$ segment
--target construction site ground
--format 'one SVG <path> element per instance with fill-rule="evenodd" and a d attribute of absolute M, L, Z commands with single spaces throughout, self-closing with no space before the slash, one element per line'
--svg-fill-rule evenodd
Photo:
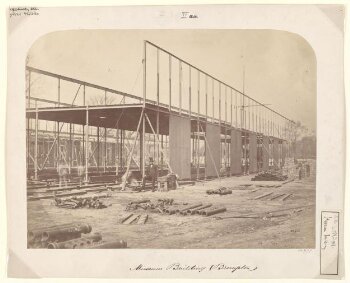
<path fill-rule="evenodd" d="M 28 201 L 28 229 L 35 229 L 46 225 L 63 224 L 71 221 L 89 223 L 92 227 L 92 232 L 101 232 L 105 241 L 126 240 L 129 248 L 158 248 L 167 249 L 196 248 L 200 249 L 213 248 L 294 248 L 307 249 L 315 247 L 315 215 L 316 185 L 314 176 L 286 183 L 275 181 L 250 181 L 253 175 L 237 177 L 229 177 L 218 180 L 199 182 L 192 186 L 185 186 L 167 192 L 151 191 L 142 192 L 114 191 L 111 197 L 102 200 L 110 206 L 104 209 L 91 209 L 87 208 L 69 209 L 55 207 L 53 199 L 45 199 L 34 201 Z M 132 201 L 143 199 L 157 200 L 163 198 L 173 198 L 175 203 L 205 203 L 226 207 L 226 212 L 211 216 L 192 215 L 188 216 L 153 213 L 147 210 L 139 209 L 132 211 L 125 211 L 126 205 Z M 129 213 L 148 214 L 148 221 L 144 224 L 122 224 L 121 220 Z M 214 189 L 223 186 L 233 189 L 232 194 L 224 195 L 208 195 L 205 190 Z M 246 215 L 259 215 L 259 218 L 234 218 L 218 219 L 226 217 Z M 280 197 L 272 200 L 273 196 L 282 193 L 292 195 L 283 201 Z M 270 191 L 272 195 L 260 199 L 256 198 Z M 274 212 L 276 217 L 265 217 L 269 212 Z M 269 188 L 265 185 L 282 185 Z"/>

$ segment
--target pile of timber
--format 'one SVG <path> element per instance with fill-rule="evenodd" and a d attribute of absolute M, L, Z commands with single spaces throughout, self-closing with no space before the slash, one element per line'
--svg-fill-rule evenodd
<path fill-rule="evenodd" d="M 149 210 L 153 212 L 161 212 L 167 204 L 168 205 L 172 205 L 174 202 L 174 200 L 169 198 L 166 198 L 162 199 L 158 199 L 157 201 L 153 202 L 152 202 L 148 199 L 143 199 L 130 202 L 127 206 L 125 210 L 129 211 L 131 210 L 135 210 L 139 208 L 146 210 Z"/>
<path fill-rule="evenodd" d="M 177 214 L 185 216 L 188 215 L 196 215 L 209 216 L 221 213 L 226 211 L 226 208 L 221 206 L 213 206 L 212 204 L 208 204 L 197 203 L 193 204 L 186 204 L 170 207 L 164 210 L 164 213 L 171 215 Z"/>
<path fill-rule="evenodd" d="M 277 200 L 284 201 L 288 199 L 293 196 L 293 194 L 281 193 L 275 194 L 272 192 L 268 192 L 254 198 L 253 200 Z"/>
<path fill-rule="evenodd" d="M 28 199 L 30 201 L 45 199 L 53 199 L 57 197 L 61 198 L 66 197 L 74 196 L 83 195 L 93 192 L 98 192 L 111 191 L 120 190 L 122 186 L 116 185 L 101 185 L 89 184 L 81 186 L 79 185 L 75 186 L 63 187 L 52 188 L 33 190 L 27 191 Z"/>
<path fill-rule="evenodd" d="M 220 220 L 225 219 L 250 219 L 248 218 L 254 219 L 271 220 L 272 218 L 289 217 L 293 216 L 294 214 L 299 213 L 314 206 L 315 205 L 304 205 L 306 206 L 293 207 L 289 208 L 285 208 L 277 210 L 265 212 L 248 214 L 242 214 L 226 215 L 223 217 L 217 216 L 214 218 Z"/>
<path fill-rule="evenodd" d="M 99 233 L 94 233 L 90 234 L 93 228 L 89 224 L 83 223 L 69 223 L 63 224 L 28 231 L 27 242 L 29 248 L 58 249 L 109 249 L 126 248 L 127 244 L 125 241 L 121 240 L 110 242 L 102 241 L 102 235 Z M 84 236 L 81 234 L 87 234 Z"/>
<path fill-rule="evenodd" d="M 135 214 L 131 213 L 124 217 L 123 218 L 121 222 L 121 223 L 125 225 L 136 224 L 146 224 L 146 223 L 148 220 L 148 214 Z"/>
<path fill-rule="evenodd" d="M 64 208 L 74 209 L 81 208 L 89 208 L 100 209 L 105 208 L 108 206 L 100 199 L 103 198 L 107 198 L 111 196 L 110 194 L 106 193 L 102 194 L 101 194 L 83 197 L 73 196 L 66 198 L 60 198 L 56 197 L 55 200 L 55 204 L 57 207 Z"/>
<path fill-rule="evenodd" d="M 225 187 L 221 187 L 217 189 L 210 189 L 205 192 L 208 194 L 216 194 L 223 195 L 232 194 L 232 190 Z"/>
<path fill-rule="evenodd" d="M 176 203 L 171 199 L 163 199 L 156 202 L 152 202 L 149 200 L 145 199 L 143 200 L 135 201 L 128 204 L 126 210 L 131 210 L 131 209 L 135 210 L 140 208 L 151 212 L 163 214 L 174 215 L 179 215 L 183 216 L 190 215 L 196 215 L 209 216 L 224 212 L 226 211 L 226 208 L 221 206 L 213 206 L 212 204 L 192 203 L 181 203 L 183 204 Z"/>
<path fill-rule="evenodd" d="M 288 176 L 286 175 L 284 175 L 278 172 L 269 171 L 265 171 L 258 174 L 250 180 L 255 181 L 284 181 L 288 179 Z"/>

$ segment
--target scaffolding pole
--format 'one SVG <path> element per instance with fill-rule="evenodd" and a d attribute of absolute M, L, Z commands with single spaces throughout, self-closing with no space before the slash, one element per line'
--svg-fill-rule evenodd
<path fill-rule="evenodd" d="M 143 124 L 145 124 L 144 113 L 144 108 L 143 108 L 141 113 L 139 121 L 137 126 L 135 139 L 134 139 L 131 151 L 130 152 L 127 162 L 127 165 L 125 174 L 125 178 L 123 181 L 122 186 L 122 190 L 125 190 L 125 188 L 129 171 L 131 163 L 132 156 L 136 143 L 140 128 L 141 122 L 141 120 Z M 144 175 L 141 176 L 144 177 Z"/>
<path fill-rule="evenodd" d="M 144 46 L 143 63 L 143 107 L 145 107 L 146 103 L 146 55 L 147 57 L 146 48 L 146 41 L 144 41 Z"/>
<path fill-rule="evenodd" d="M 141 155 L 141 164 L 140 162 L 141 167 L 142 177 L 145 177 L 145 119 L 144 112 L 142 112 L 142 133 L 140 137 L 140 142 L 141 152 L 140 157 Z"/>
<path fill-rule="evenodd" d="M 36 104 L 35 122 L 35 140 L 34 157 L 34 179 L 37 180 L 38 180 L 38 108 Z"/>
<path fill-rule="evenodd" d="M 89 138 L 89 110 L 87 105 L 86 108 L 86 115 L 85 132 L 85 183 L 88 183 L 88 160 L 89 156 L 88 156 Z"/>
<path fill-rule="evenodd" d="M 104 162 L 103 165 L 103 169 L 104 173 L 106 172 L 107 158 L 107 129 L 108 128 L 104 127 L 104 154 L 103 158 Z"/>

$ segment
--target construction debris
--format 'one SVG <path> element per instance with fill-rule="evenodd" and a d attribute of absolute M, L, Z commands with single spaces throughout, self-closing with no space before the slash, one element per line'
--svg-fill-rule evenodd
<path fill-rule="evenodd" d="M 226 208 L 222 207 L 220 208 L 216 208 L 209 210 L 205 210 L 200 213 L 200 214 L 205 216 L 209 216 L 221 213 L 226 211 Z"/>
<path fill-rule="evenodd" d="M 286 195 L 283 199 L 282 197 L 282 201 L 284 201 L 292 196 L 292 194 L 290 194 Z"/>
<path fill-rule="evenodd" d="M 247 218 L 267 220 L 268 219 L 282 217 L 289 217 L 306 209 L 313 207 L 315 205 L 306 205 L 304 206 L 287 208 L 278 210 L 259 213 L 239 215 L 230 215 L 222 217 L 220 216 L 216 216 L 215 219 L 220 220 L 225 219 L 229 219 L 233 218 L 234 219 L 238 219 L 242 218 L 243 219 Z M 277 213 L 279 212 L 285 212 L 283 213 Z"/>
<path fill-rule="evenodd" d="M 108 242 L 102 242 L 102 235 L 99 233 L 94 233 L 86 236 L 82 236 L 82 234 L 88 234 L 92 231 L 92 227 L 88 224 L 84 223 L 68 223 L 39 229 L 35 230 L 29 230 L 27 238 L 28 248 L 37 248 L 60 249 L 65 249 L 92 248 L 96 249 L 103 248 L 126 248 L 128 244 L 124 241 Z"/>
<path fill-rule="evenodd" d="M 83 223 L 69 223 L 67 224 L 57 225 L 45 228 L 33 230 L 28 231 L 27 239 L 29 248 L 46 248 L 49 243 L 56 242 L 61 242 L 78 238 L 80 238 L 82 233 L 85 234 L 90 233 L 92 229 L 90 225 Z"/>
<path fill-rule="evenodd" d="M 139 215 L 130 214 L 130 215 L 126 217 L 122 220 L 122 224 L 130 224 L 138 219 Z"/>
<path fill-rule="evenodd" d="M 134 210 L 141 208 L 145 210 L 158 211 L 160 208 L 160 210 L 164 210 L 164 207 L 167 205 L 172 205 L 174 201 L 173 199 L 159 199 L 155 202 L 151 202 L 150 200 L 145 200 L 133 201 L 128 204 L 125 210 L 127 211 Z"/>
<path fill-rule="evenodd" d="M 95 195 L 86 197 L 82 197 L 74 196 L 67 198 L 60 198 L 56 197 L 55 200 L 55 205 L 62 208 L 76 209 L 79 208 L 89 208 L 100 209 L 105 208 L 108 206 L 99 199 L 102 198 L 106 198 L 112 196 L 109 194 L 101 194 L 99 195 Z"/>
<path fill-rule="evenodd" d="M 205 192 L 208 194 L 216 194 L 223 195 L 232 194 L 232 190 L 225 187 L 221 187 L 217 189 L 210 189 Z"/>
<path fill-rule="evenodd" d="M 258 200 L 264 198 L 273 194 L 273 192 L 268 192 L 270 193 L 266 193 L 262 195 L 255 197 L 254 200 Z"/>
<path fill-rule="evenodd" d="M 144 215 L 140 215 L 140 217 L 138 219 L 137 224 L 145 224 L 146 223 L 148 219 L 148 215 L 146 214 Z"/>
<path fill-rule="evenodd" d="M 278 194 L 276 195 L 271 198 L 270 199 L 270 200 L 274 200 L 280 197 L 286 195 L 284 194 Z"/>
<path fill-rule="evenodd" d="M 250 180 L 255 181 L 284 181 L 288 179 L 288 176 L 286 175 L 281 174 L 280 172 L 266 171 L 258 174 Z"/>
<path fill-rule="evenodd" d="M 203 205 L 195 208 L 188 209 L 186 212 L 186 214 L 192 215 L 195 214 L 200 214 L 202 210 L 208 208 L 212 206 L 212 204 L 205 204 L 207 205 Z"/>
<path fill-rule="evenodd" d="M 70 240 L 63 242 L 52 242 L 47 245 L 48 250 L 49 249 L 75 249 L 83 247 L 91 244 L 94 242 L 98 242 L 102 240 L 102 237 L 100 233 L 95 233 L 89 236 Z"/>
<path fill-rule="evenodd" d="M 133 224 L 146 224 L 146 223 L 148 219 L 148 214 L 142 214 L 144 215 L 138 214 L 131 214 L 129 215 L 128 215 L 122 219 L 121 223 L 126 225 Z"/>
<path fill-rule="evenodd" d="M 184 203 L 180 204 L 174 203 L 174 199 L 158 199 L 157 202 L 144 201 L 140 202 L 140 201 L 133 202 L 128 204 L 125 210 L 135 210 L 139 208 L 152 212 L 172 215 L 176 214 L 185 216 L 188 215 L 199 215 L 208 216 L 212 215 L 226 211 L 226 208 L 222 207 L 212 207 L 212 204 L 208 204 L 196 203 L 192 204 Z M 129 214 L 121 221 L 123 224 L 142 223 L 147 221 L 148 216 L 140 215 Z"/>

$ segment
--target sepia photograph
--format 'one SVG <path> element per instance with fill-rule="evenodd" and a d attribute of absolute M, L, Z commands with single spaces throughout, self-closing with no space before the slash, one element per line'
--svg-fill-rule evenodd
<path fill-rule="evenodd" d="M 92 30 L 76 29 L 50 32 L 38 38 L 27 52 L 25 66 L 25 91 L 26 171 L 27 249 L 316 249 L 316 159 L 317 65 L 315 51 L 304 38 L 292 32 L 269 29 L 184 29 L 134 29 L 96 29 Z"/>
<path fill-rule="evenodd" d="M 89 278 L 186 280 L 199 279 L 341 279 L 345 277 L 347 228 L 345 218 L 349 211 L 346 194 L 346 118 L 345 79 L 346 5 L 244 5 L 183 5 L 95 6 L 62 7 L 57 6 L 12 6 L 8 9 L 7 58 L 6 135 L 6 186 L 4 206 L 7 232 L 6 269 L 8 278 Z"/>

